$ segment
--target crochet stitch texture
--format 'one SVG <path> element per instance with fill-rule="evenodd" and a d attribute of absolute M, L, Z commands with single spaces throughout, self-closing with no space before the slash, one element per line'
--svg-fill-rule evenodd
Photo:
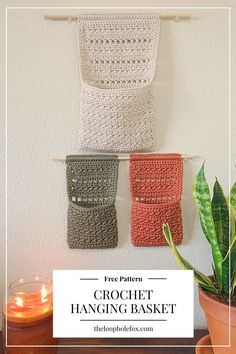
<path fill-rule="evenodd" d="M 80 149 L 85 150 L 108 151 L 134 151 L 152 149 L 154 144 L 153 127 L 154 123 L 153 100 L 153 89 L 152 84 L 155 74 L 158 50 L 158 45 L 160 29 L 160 20 L 158 15 L 129 15 L 119 14 L 117 15 L 81 15 L 78 21 L 78 37 L 80 57 L 81 89 L 79 140 Z"/>
<path fill-rule="evenodd" d="M 162 227 L 163 223 L 168 223 L 170 227 L 175 244 L 179 244 L 182 240 L 182 221 L 180 201 L 182 192 L 182 186 L 183 164 L 181 155 L 177 154 L 143 154 L 139 155 L 130 155 L 130 185 L 132 197 L 131 222 L 131 235 L 132 241 L 135 246 L 152 246 L 167 245 L 162 232 Z"/>
<path fill-rule="evenodd" d="M 82 155 L 78 156 L 74 155 L 70 155 L 66 157 L 67 170 L 66 168 L 67 178 L 67 190 L 69 202 L 68 213 L 68 226 L 67 241 L 70 248 L 109 248 L 116 247 L 118 239 L 117 221 L 116 214 L 115 201 L 117 185 L 118 171 L 118 161 L 117 156 L 109 155 Z"/>

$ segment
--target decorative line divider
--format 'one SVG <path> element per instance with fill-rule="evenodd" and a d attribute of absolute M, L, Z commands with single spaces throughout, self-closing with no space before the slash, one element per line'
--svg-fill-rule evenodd
<path fill-rule="evenodd" d="M 202 156 L 193 155 L 181 154 L 182 159 L 185 160 L 200 159 L 201 157 Z M 64 162 L 66 161 L 66 157 L 64 156 L 56 156 L 52 159 L 56 161 L 60 161 Z M 130 160 L 130 156 L 128 155 L 119 155 L 118 158 L 118 160 Z M 152 154 L 154 155 L 158 153 L 156 152 L 152 152 L 154 153 L 148 153 L 148 155 Z M 75 154 L 77 153 L 71 155 L 76 155 L 80 156 L 82 154 Z M 101 156 L 103 155 L 101 154 L 97 154 Z M 113 154 L 114 156 L 114 153 Z"/>

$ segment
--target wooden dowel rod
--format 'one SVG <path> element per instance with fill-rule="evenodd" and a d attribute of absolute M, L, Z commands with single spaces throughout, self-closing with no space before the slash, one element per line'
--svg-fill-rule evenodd
<path fill-rule="evenodd" d="M 69 21 L 69 22 L 78 20 L 80 16 L 81 15 L 46 15 L 43 17 L 47 20 L 60 21 Z M 177 22 L 181 20 L 187 20 L 191 19 L 191 14 L 181 14 L 175 13 L 177 14 L 164 14 L 160 15 L 160 18 L 163 20 L 173 20 Z M 109 16 L 109 13 L 105 14 Z M 131 12 L 130 15 L 133 15 Z M 140 15 L 142 15 L 141 12 Z M 91 15 L 93 15 L 92 13 Z"/>
<path fill-rule="evenodd" d="M 193 155 L 189 155 L 181 154 L 182 159 L 186 160 L 191 159 L 196 159 L 201 157 L 199 156 Z M 54 159 L 52 160 L 59 161 L 66 161 L 66 157 L 64 156 L 56 156 L 52 158 Z M 120 155 L 119 157 L 118 155 L 118 160 L 130 160 L 130 156 L 128 155 L 123 155 L 125 156 Z M 155 153 L 149 153 L 152 154 L 157 154 Z M 77 155 L 80 156 L 80 154 Z M 76 155 L 75 153 L 74 155 Z"/>

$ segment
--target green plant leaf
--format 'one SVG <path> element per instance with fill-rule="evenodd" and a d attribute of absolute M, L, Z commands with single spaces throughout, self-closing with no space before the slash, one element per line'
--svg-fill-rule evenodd
<path fill-rule="evenodd" d="M 228 252 L 230 240 L 229 225 L 229 213 L 227 201 L 224 195 L 223 190 L 217 179 L 216 179 L 213 190 L 212 207 L 212 211 L 215 228 L 216 234 L 217 239 L 222 256 L 224 258 Z M 222 287 L 225 294 L 229 293 L 230 287 L 229 264 L 229 259 L 226 259 L 226 261 L 222 263 Z"/>
<path fill-rule="evenodd" d="M 218 292 L 217 288 L 214 285 L 211 279 L 211 278 L 206 276 L 195 268 L 184 258 L 180 255 L 175 244 L 174 244 L 168 224 L 163 224 L 163 233 L 165 237 L 167 242 L 171 248 L 173 252 L 175 258 L 180 267 L 185 270 L 193 270 L 195 279 L 201 286 L 202 287 L 212 293 L 217 294 Z"/>
<path fill-rule="evenodd" d="M 234 295 L 236 287 L 236 272 L 235 272 L 232 277 L 232 282 L 230 291 L 231 295 Z"/>
<path fill-rule="evenodd" d="M 227 258 L 227 261 L 223 262 L 222 265 L 222 288 L 224 293 L 228 294 L 230 290 L 230 278 L 229 265 L 229 261 Z"/>
<path fill-rule="evenodd" d="M 226 255 L 229 248 L 230 239 L 229 230 L 229 213 L 227 201 L 225 196 L 224 195 L 223 190 L 217 179 L 216 179 L 213 190 L 212 207 L 212 211 L 215 228 L 217 238 L 220 250 L 223 257 L 223 259 Z"/>
<path fill-rule="evenodd" d="M 230 227 L 231 243 L 232 241 L 232 240 L 236 234 L 236 209 L 233 208 L 232 204 L 230 204 Z"/>
<path fill-rule="evenodd" d="M 235 182 L 231 189 L 230 194 L 230 223 L 231 239 L 231 243 L 236 233 L 236 184 Z"/>
<path fill-rule="evenodd" d="M 209 187 L 206 180 L 204 170 L 204 164 L 203 164 L 197 176 L 195 177 L 193 185 L 193 197 L 195 201 L 199 211 L 199 216 L 203 231 L 205 235 L 211 246 L 214 265 L 217 282 L 220 289 L 222 288 L 222 263 L 223 259 L 218 242 L 212 213 L 211 198 L 210 194 Z"/>
<path fill-rule="evenodd" d="M 230 253 L 230 260 L 231 266 L 230 264 L 231 272 L 231 278 L 232 278 L 234 273 L 236 273 L 236 210 L 232 205 L 230 202 L 230 224 L 231 228 L 230 241 L 230 247 L 228 253 Z M 232 195 L 231 197 L 231 202 L 232 200 Z M 236 186 L 236 184 L 233 185 Z M 232 189 L 231 190 L 232 192 Z"/>
<path fill-rule="evenodd" d="M 231 265 L 231 274 L 236 273 L 236 237 L 235 235 L 232 243 L 230 247 L 230 251 Z"/>
<path fill-rule="evenodd" d="M 224 292 L 227 293 L 230 291 L 230 282 L 232 286 L 233 278 L 233 276 L 236 272 L 236 237 L 235 235 L 233 239 L 231 242 L 230 246 L 226 255 L 224 259 L 222 264 L 223 268 L 222 267 L 223 273 L 222 271 L 223 283 L 225 278 L 225 282 L 226 284 L 226 279 L 228 279 L 228 288 L 223 288 Z M 229 258 L 230 260 L 230 268 L 229 265 Z"/>
<path fill-rule="evenodd" d="M 236 208 L 236 184 L 235 182 L 231 189 L 230 196 L 230 200 L 231 204 L 235 210 Z"/>

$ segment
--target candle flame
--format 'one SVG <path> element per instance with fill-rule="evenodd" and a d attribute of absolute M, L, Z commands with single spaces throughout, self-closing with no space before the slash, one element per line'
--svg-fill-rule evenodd
<path fill-rule="evenodd" d="M 16 299 L 16 305 L 22 307 L 23 307 L 24 303 L 23 304 L 23 299 L 19 297 L 16 297 L 15 301 Z"/>
<path fill-rule="evenodd" d="M 48 301 L 46 298 L 47 294 L 47 290 L 46 289 L 45 284 L 42 285 L 41 294 L 41 302 L 44 303 Z"/>

